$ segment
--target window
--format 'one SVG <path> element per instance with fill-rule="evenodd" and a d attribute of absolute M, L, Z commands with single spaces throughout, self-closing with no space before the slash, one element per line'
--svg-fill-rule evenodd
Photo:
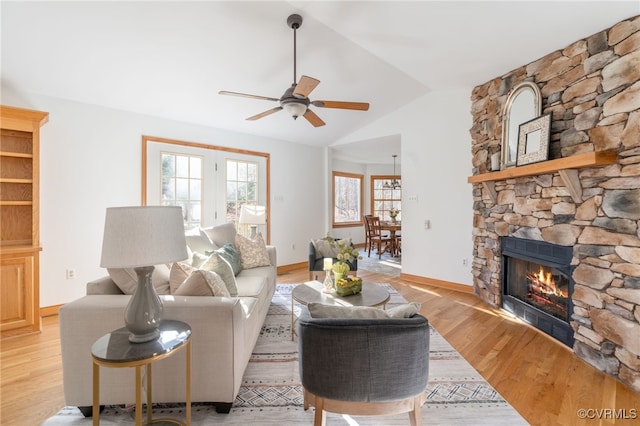
<path fill-rule="evenodd" d="M 201 221 L 202 179 L 202 157 L 198 156 L 186 155 L 167 152 L 161 152 L 161 159 L 162 164 L 161 171 L 161 199 L 162 205 L 175 206 L 182 206 L 183 214 L 186 230 L 199 226 Z"/>
<path fill-rule="evenodd" d="M 333 227 L 350 226 L 362 226 L 363 185 L 363 175 L 354 174 L 339 172 L 333 172 Z"/>
<path fill-rule="evenodd" d="M 399 176 L 371 176 L 371 198 L 372 214 L 379 217 L 383 221 L 390 221 L 391 217 L 388 212 L 393 208 L 400 212 L 396 218 L 397 221 L 401 219 L 401 189 L 389 189 L 384 187 L 384 184 L 395 178 L 400 184 Z"/>
<path fill-rule="evenodd" d="M 233 160 L 226 159 L 226 221 L 238 223 L 242 206 L 243 204 L 256 205 L 258 200 L 258 164 L 253 162 Z M 238 228 L 243 226 L 248 228 L 248 225 L 243 225 L 237 224 Z"/>
<path fill-rule="evenodd" d="M 238 222 L 241 206 L 246 203 L 264 206 L 267 224 L 258 228 L 268 243 L 270 233 L 268 217 L 269 213 L 269 154 L 205 144 L 142 136 L 142 205 L 180 205 L 183 209 L 186 228 L 207 227 L 227 222 Z M 244 226 L 248 231 L 249 225 L 239 225 L 237 230 L 242 231 Z"/>

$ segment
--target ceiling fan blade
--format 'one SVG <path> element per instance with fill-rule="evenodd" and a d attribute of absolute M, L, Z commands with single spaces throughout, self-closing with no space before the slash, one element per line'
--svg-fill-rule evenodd
<path fill-rule="evenodd" d="M 246 120 L 253 121 L 257 120 L 264 117 L 284 109 L 280 106 L 271 109 L 255 115 L 247 118 Z"/>
<path fill-rule="evenodd" d="M 307 110 L 303 116 L 310 123 L 315 127 L 319 127 L 325 125 L 326 123 L 310 109 L 307 109 Z"/>
<path fill-rule="evenodd" d="M 228 95 L 233 96 L 244 97 L 254 99 L 264 100 L 275 101 L 279 101 L 279 99 L 277 98 L 268 97 L 256 95 L 247 94 L 238 92 L 224 91 L 219 91 L 220 96 L 221 95 Z"/>
<path fill-rule="evenodd" d="M 316 100 L 311 102 L 314 106 L 327 108 L 331 108 L 352 110 L 356 110 L 367 111 L 369 108 L 369 103 L 355 102 L 333 101 L 320 100 Z"/>
<path fill-rule="evenodd" d="M 294 95 L 299 96 L 305 98 L 316 88 L 320 81 L 314 78 L 303 75 L 300 79 L 293 93 Z"/>

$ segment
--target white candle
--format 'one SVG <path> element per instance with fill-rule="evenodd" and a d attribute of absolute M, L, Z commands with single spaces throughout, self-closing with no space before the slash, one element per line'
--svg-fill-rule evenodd
<path fill-rule="evenodd" d="M 326 270 L 330 270 L 332 267 L 333 262 L 332 258 L 324 258 L 323 265 L 323 269 Z"/>

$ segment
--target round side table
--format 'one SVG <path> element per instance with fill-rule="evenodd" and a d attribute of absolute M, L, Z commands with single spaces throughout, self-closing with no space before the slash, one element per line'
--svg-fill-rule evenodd
<path fill-rule="evenodd" d="M 142 425 L 142 367 L 146 366 L 147 412 L 145 425 L 160 422 L 170 422 L 184 426 L 190 425 L 191 421 L 191 329 L 189 325 L 181 321 L 165 320 L 160 323 L 160 336 L 155 340 L 143 343 L 131 343 L 128 339 L 130 332 L 125 328 L 121 328 L 104 335 L 94 343 L 91 350 L 93 362 L 93 426 L 99 426 L 99 403 L 100 375 L 99 370 L 100 366 L 114 368 L 135 367 L 136 392 L 136 402 L 135 425 Z M 157 361 L 171 356 L 182 348 L 186 348 L 186 423 L 176 419 L 161 418 L 157 419 L 152 419 L 152 364 Z"/>

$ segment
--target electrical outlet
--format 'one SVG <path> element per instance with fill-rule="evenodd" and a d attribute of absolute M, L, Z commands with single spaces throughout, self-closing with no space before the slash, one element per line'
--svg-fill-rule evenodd
<path fill-rule="evenodd" d="M 431 228 L 431 224 L 430 220 L 426 219 L 428 220 L 425 220 L 424 225 L 424 229 L 428 229 L 427 230 Z"/>
<path fill-rule="evenodd" d="M 67 269 L 66 272 L 66 278 L 70 280 L 70 279 L 74 279 L 76 276 L 76 270 L 74 269 Z"/>
<path fill-rule="evenodd" d="M 418 196 L 416 195 L 409 195 L 408 197 L 408 201 L 413 201 L 417 202 L 418 200 Z"/>
<path fill-rule="evenodd" d="M 467 258 L 463 258 L 462 261 L 462 265 L 467 266 L 468 266 L 468 260 Z"/>

